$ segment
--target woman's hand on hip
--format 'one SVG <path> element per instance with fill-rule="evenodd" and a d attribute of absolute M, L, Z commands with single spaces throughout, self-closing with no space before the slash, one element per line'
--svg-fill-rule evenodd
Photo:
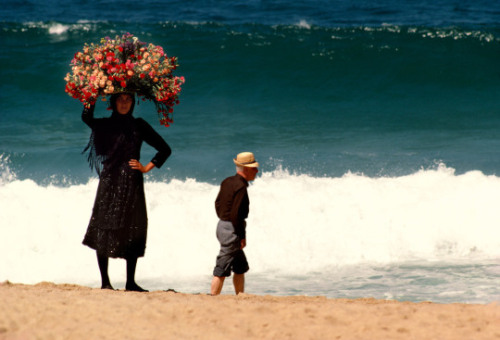
<path fill-rule="evenodd" d="M 129 162 L 129 166 L 133 169 L 135 170 L 139 170 L 140 172 L 145 173 L 149 172 L 154 166 L 155 165 L 151 162 L 144 166 L 137 160 L 133 159 L 132 158 Z"/>

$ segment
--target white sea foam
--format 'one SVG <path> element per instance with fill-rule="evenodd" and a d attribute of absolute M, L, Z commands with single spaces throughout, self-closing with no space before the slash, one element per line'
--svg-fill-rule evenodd
<path fill-rule="evenodd" d="M 297 24 L 297 26 L 301 28 L 310 29 L 311 27 L 311 26 L 306 20 L 302 19 Z"/>
<path fill-rule="evenodd" d="M 373 178 L 349 173 L 339 178 L 316 178 L 304 175 L 293 175 L 281 170 L 265 173 L 250 186 L 251 212 L 247 222 L 248 244 L 246 251 L 253 273 L 274 271 L 290 275 L 339 266 L 347 266 L 370 263 L 391 264 L 422 259 L 427 261 L 488 260 L 500 258 L 500 211 L 497 207 L 500 190 L 500 178 L 476 171 L 457 176 L 452 169 L 443 166 L 438 169 L 421 171 L 412 175 L 395 178 Z M 94 251 L 80 244 L 90 216 L 98 180 L 68 187 L 42 186 L 30 180 L 12 179 L 0 183 L 0 253 L 2 260 L 0 281 L 35 283 L 40 281 L 69 282 L 83 284 L 96 283 L 98 276 Z M 192 180 L 173 180 L 169 182 L 145 182 L 149 219 L 148 245 L 145 258 L 141 259 L 138 274 L 143 280 L 166 277 L 187 278 L 199 275 L 210 276 L 218 249 L 215 233 L 216 217 L 213 204 L 219 186 Z M 123 261 L 111 261 L 110 274 L 114 277 L 124 277 Z"/>
<path fill-rule="evenodd" d="M 68 25 L 64 25 L 59 23 L 55 23 L 50 25 L 49 24 L 48 30 L 50 34 L 60 35 L 67 32 L 70 28 L 70 26 Z"/>
<path fill-rule="evenodd" d="M 11 170 L 10 165 L 10 155 L 0 154 L 0 186 L 4 183 L 11 182 L 16 179 L 16 174 Z"/>
<path fill-rule="evenodd" d="M 51 21 L 51 22 L 38 21 L 36 22 L 32 21 L 23 23 L 22 26 L 21 31 L 26 31 L 30 29 L 40 29 L 45 30 L 51 35 L 55 37 L 61 36 L 68 32 L 77 31 L 90 31 L 95 29 L 100 23 L 104 23 L 107 21 L 98 21 L 80 20 L 76 23 L 70 24 L 65 24 Z"/>

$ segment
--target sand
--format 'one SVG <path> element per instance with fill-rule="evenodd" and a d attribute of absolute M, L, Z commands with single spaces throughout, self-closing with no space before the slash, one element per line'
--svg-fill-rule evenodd
<path fill-rule="evenodd" d="M 261 296 L 248 294 L 212 296 L 159 291 L 143 293 L 104 290 L 67 284 L 40 283 L 35 285 L 14 284 L 7 281 L 0 284 L 0 339 L 260 339 L 484 339 L 500 339 L 500 302 L 485 305 L 473 304 L 459 304 L 413 303 L 370 299 L 333 299 L 299 296 L 289 297 Z"/>

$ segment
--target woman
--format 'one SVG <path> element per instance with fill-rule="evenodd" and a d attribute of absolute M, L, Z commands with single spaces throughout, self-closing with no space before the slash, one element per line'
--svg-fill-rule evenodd
<path fill-rule="evenodd" d="M 147 232 L 147 216 L 143 180 L 143 174 L 148 172 L 155 167 L 160 168 L 171 153 L 171 149 L 159 134 L 144 120 L 140 118 L 134 118 L 132 114 L 135 104 L 134 95 L 129 93 L 120 93 L 111 96 L 110 104 L 112 111 L 111 117 L 98 119 L 93 117 L 94 106 L 83 110 L 82 119 L 92 130 L 89 144 L 85 150 L 89 152 L 88 158 L 91 168 L 95 168 L 100 178 L 92 214 L 83 244 L 96 250 L 102 283 L 101 289 L 113 289 L 108 274 L 109 257 L 127 259 L 127 272 L 126 291 L 146 291 L 135 282 L 135 271 L 138 257 L 144 256 Z M 155 148 L 157 152 L 151 161 L 144 167 L 139 161 L 141 148 L 143 141 Z"/>

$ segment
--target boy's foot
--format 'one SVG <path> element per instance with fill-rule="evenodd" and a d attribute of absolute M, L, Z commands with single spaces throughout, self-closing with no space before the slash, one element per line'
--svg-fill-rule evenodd
<path fill-rule="evenodd" d="M 112 284 L 105 284 L 107 285 L 102 285 L 101 288 L 102 289 L 114 290 L 114 288 L 110 285 Z"/>

